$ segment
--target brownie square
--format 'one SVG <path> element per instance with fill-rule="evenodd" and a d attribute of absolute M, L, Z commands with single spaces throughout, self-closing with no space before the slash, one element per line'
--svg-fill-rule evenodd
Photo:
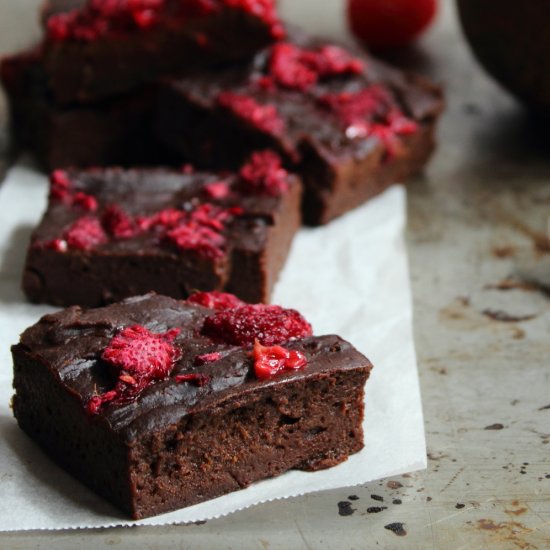
<path fill-rule="evenodd" d="M 48 170 L 70 166 L 81 167 L 109 165 L 148 165 L 171 164 L 173 160 L 167 148 L 152 135 L 152 120 L 155 91 L 152 87 L 145 87 L 128 94 L 85 105 L 60 106 L 53 101 L 48 91 L 41 48 L 37 47 L 22 53 L 4 58 L 0 65 L 0 78 L 6 90 L 10 105 L 11 129 L 18 147 L 32 151 L 42 166 Z"/>
<path fill-rule="evenodd" d="M 32 235 L 23 276 L 23 289 L 31 301 L 63 305 L 97 306 L 153 290 L 177 298 L 184 298 L 196 290 L 228 290 L 251 302 L 267 301 L 286 258 L 293 236 L 299 227 L 301 187 L 299 180 L 281 167 L 280 160 L 275 153 L 265 151 L 254 154 L 238 173 L 216 174 L 195 172 L 188 166 L 176 171 L 161 169 L 100 169 L 56 171 L 52 172 L 49 205 L 41 222 Z"/>
<path fill-rule="evenodd" d="M 140 0 L 109 2 L 89 0 L 85 3 L 75 2 L 72 10 L 66 1 L 48 3 L 43 9 L 46 31 L 44 43 L 45 64 L 49 87 L 57 103 L 92 102 L 115 95 L 126 93 L 154 80 L 159 75 L 188 73 L 193 70 L 249 58 L 257 51 L 285 33 L 278 19 L 273 0 Z"/>
<path fill-rule="evenodd" d="M 76 306 L 45 317 L 23 333 L 19 344 L 13 346 L 14 386 L 13 410 L 21 429 L 40 445 L 55 462 L 133 518 L 141 518 L 181 508 L 246 487 L 255 481 L 279 475 L 290 469 L 317 470 L 336 465 L 363 447 L 362 424 L 365 382 L 373 365 L 339 336 L 311 336 L 311 327 L 298 312 L 274 306 L 244 304 L 229 295 L 200 293 L 185 302 L 155 295 L 132 298 L 103 308 L 84 310 Z"/>
<path fill-rule="evenodd" d="M 379 193 L 392 183 L 405 180 L 423 167 L 434 147 L 434 131 L 436 120 L 442 109 L 441 89 L 421 77 L 394 69 L 364 54 L 293 32 L 292 39 L 272 45 L 247 64 L 163 82 L 159 98 L 156 128 L 157 135 L 178 153 L 203 166 L 233 166 L 256 147 L 269 147 L 279 152 L 288 166 L 301 175 L 305 187 L 303 213 L 306 223 L 314 225 L 325 223 Z"/>

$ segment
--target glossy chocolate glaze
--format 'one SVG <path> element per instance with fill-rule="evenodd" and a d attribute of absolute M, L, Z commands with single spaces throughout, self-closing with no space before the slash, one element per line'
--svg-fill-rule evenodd
<path fill-rule="evenodd" d="M 298 339 L 284 344 L 287 348 L 304 352 L 308 359 L 308 365 L 303 370 L 282 374 L 267 380 L 258 380 L 253 373 L 253 360 L 250 355 L 250 349 L 218 343 L 200 334 L 204 319 L 213 313 L 211 309 L 166 297 L 150 294 L 101 308 L 85 310 L 75 306 L 45 317 L 24 332 L 18 345 L 14 347 L 14 355 L 24 354 L 40 368 L 46 368 L 62 387 L 80 403 L 84 415 L 87 402 L 92 396 L 112 389 L 115 381 L 100 356 L 112 337 L 125 327 L 139 323 L 157 334 L 175 328 L 182 330 L 173 343 L 183 352 L 175 365 L 169 379 L 150 385 L 134 402 L 124 405 L 106 405 L 96 417 L 91 417 L 90 421 L 106 424 L 124 440 L 130 443 L 152 431 L 180 421 L 183 416 L 218 406 L 227 400 L 246 395 L 258 389 L 317 377 L 335 370 L 364 370 L 367 375 L 372 367 L 368 360 L 347 342 L 334 335 Z M 211 378 L 206 385 L 199 387 L 189 383 L 177 383 L 174 375 L 193 372 L 206 374 Z M 195 356 L 220 351 L 222 359 L 196 367 Z"/>

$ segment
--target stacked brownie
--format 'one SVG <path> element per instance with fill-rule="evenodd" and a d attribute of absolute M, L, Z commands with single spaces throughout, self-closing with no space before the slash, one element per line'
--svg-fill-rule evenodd
<path fill-rule="evenodd" d="M 45 39 L 32 50 L 4 59 L 1 68 L 1 76 L 12 105 L 12 125 L 15 137 L 21 145 L 36 152 L 43 165 L 50 169 L 72 165 L 81 166 L 119 164 L 129 165 L 158 164 L 167 160 L 165 152 L 158 149 L 151 133 L 151 114 L 154 101 L 154 83 L 158 76 L 184 73 L 248 59 L 258 50 L 282 35 L 283 29 L 271 0 L 70 0 L 48 0 L 43 9 Z"/>
<path fill-rule="evenodd" d="M 48 208 L 31 239 L 22 284 L 29 300 L 71 307 L 40 319 L 12 349 L 14 362 L 14 413 L 20 425 L 60 465 L 136 519 L 207 500 L 291 469 L 316 470 L 335 465 L 362 448 L 364 385 L 372 366 L 368 360 L 338 336 L 313 336 L 310 324 L 296 311 L 267 304 L 300 223 L 324 224 L 421 169 L 434 147 L 434 127 L 442 106 L 441 91 L 423 78 L 392 69 L 360 52 L 284 29 L 277 16 L 274 0 L 47 0 L 41 10 L 46 38 L 33 49 L 3 60 L 0 74 L 10 99 L 14 133 L 20 144 L 33 150 L 51 171 Z"/>

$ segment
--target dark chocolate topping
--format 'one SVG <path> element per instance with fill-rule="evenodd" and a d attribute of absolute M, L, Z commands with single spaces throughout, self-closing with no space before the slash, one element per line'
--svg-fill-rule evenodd
<path fill-rule="evenodd" d="M 222 176 L 205 173 L 188 173 L 158 169 L 139 169 L 127 170 L 114 168 L 110 169 L 92 169 L 85 171 L 67 171 L 66 175 L 70 183 L 71 197 L 80 192 L 95 198 L 99 206 L 92 216 L 102 221 L 113 206 L 120 209 L 132 219 L 150 217 L 166 209 L 192 211 L 202 204 L 210 204 L 225 210 L 238 207 L 238 215 L 232 216 L 223 230 L 229 247 L 257 250 L 262 247 L 265 236 L 261 228 L 272 223 L 272 217 L 280 197 L 247 192 L 241 180 L 236 175 Z M 77 205 L 67 206 L 67 201 L 51 199 L 48 211 L 33 235 L 33 242 L 36 247 L 61 238 L 71 225 L 89 213 Z M 97 250 L 107 253 L 152 253 L 170 255 L 175 253 L 169 242 L 159 242 L 159 235 L 153 231 L 137 231 L 128 238 L 118 238 L 114 235 L 93 247 Z M 209 185 L 224 181 L 230 191 L 226 196 L 216 197 L 207 192 Z M 288 181 L 292 183 L 295 179 L 289 176 Z"/>

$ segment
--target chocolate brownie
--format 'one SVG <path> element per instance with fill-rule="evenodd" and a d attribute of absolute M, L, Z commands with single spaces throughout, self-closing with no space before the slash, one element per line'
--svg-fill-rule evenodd
<path fill-rule="evenodd" d="M 110 1 L 89 0 L 84 5 L 65 12 L 66 2 L 45 8 L 51 13 L 46 22 L 46 36 L 44 44 L 45 64 L 51 90 L 56 101 L 60 103 L 88 102 L 128 92 L 155 79 L 158 75 L 188 73 L 193 70 L 248 58 L 258 50 L 285 34 L 278 18 L 273 0 L 122 0 Z"/>
<path fill-rule="evenodd" d="M 182 299 L 196 290 L 228 290 L 251 302 L 267 301 L 286 257 L 294 234 L 300 225 L 300 207 L 301 187 L 299 180 L 282 169 L 278 156 L 274 152 L 263 151 L 254 154 L 238 173 L 228 174 L 197 173 L 187 166 L 179 171 L 160 169 L 101 169 L 57 171 L 52 172 L 49 205 L 44 217 L 32 236 L 23 277 L 23 288 L 30 300 L 58 305 L 78 305 L 97 306 L 151 290 Z"/>
<path fill-rule="evenodd" d="M 245 305 L 231 295 L 199 293 L 186 302 L 150 294 L 98 309 L 84 310 L 76 306 L 45 317 L 24 332 L 19 343 L 12 348 L 14 363 L 14 414 L 21 428 L 66 470 L 135 519 L 184 507 L 234 491 L 291 469 L 312 471 L 334 466 L 363 447 L 362 425 L 365 382 L 373 365 L 339 336 L 311 336 L 311 327 L 298 312 L 277 306 Z"/>
<path fill-rule="evenodd" d="M 291 41 L 277 43 L 260 53 L 248 64 L 164 82 L 160 96 L 156 129 L 158 136 L 176 151 L 203 166 L 230 166 L 247 155 L 251 148 L 269 147 L 278 151 L 289 165 L 301 175 L 305 188 L 303 209 L 305 221 L 313 225 L 325 223 L 385 189 L 390 184 L 407 178 L 422 168 L 434 148 L 434 126 L 442 108 L 442 97 L 440 89 L 421 77 L 394 69 L 363 54 L 294 33 Z"/>
<path fill-rule="evenodd" d="M 53 101 L 48 93 L 43 65 L 43 56 L 40 47 L 25 52 L 4 58 L 0 66 L 0 77 L 7 93 L 10 105 L 12 133 L 18 146 L 35 153 L 40 164 L 48 170 L 69 166 L 82 167 L 108 165 L 147 165 L 172 164 L 172 158 L 167 148 L 154 138 L 152 131 L 152 119 L 155 91 L 148 86 L 129 94 L 86 105 L 60 106 Z"/>

